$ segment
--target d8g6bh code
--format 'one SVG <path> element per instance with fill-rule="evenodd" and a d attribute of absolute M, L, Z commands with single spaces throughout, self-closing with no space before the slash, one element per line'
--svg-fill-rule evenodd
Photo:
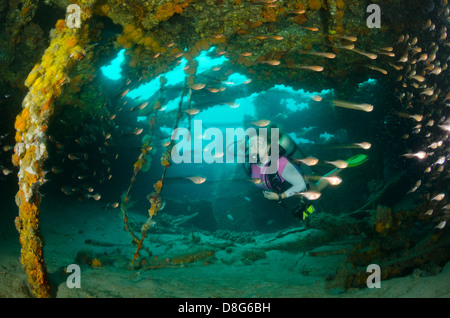
<path fill-rule="evenodd" d="M 270 303 L 264 304 L 266 303 L 223 303 L 222 306 L 222 312 L 233 312 L 231 313 L 240 312 L 242 313 L 247 312 L 256 312 L 254 313 L 263 312 L 270 312 Z"/>

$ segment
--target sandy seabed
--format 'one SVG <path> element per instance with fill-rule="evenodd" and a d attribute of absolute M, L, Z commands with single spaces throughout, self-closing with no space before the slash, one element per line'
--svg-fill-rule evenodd
<path fill-rule="evenodd" d="M 89 209 L 77 209 L 71 206 L 59 205 L 51 208 L 59 210 L 57 218 L 45 217 L 45 208 L 41 219 L 42 231 L 45 241 L 45 256 L 53 296 L 57 298 L 302 298 L 446 298 L 450 297 L 450 262 L 436 275 L 421 275 L 416 272 L 408 276 L 381 281 L 381 288 L 354 288 L 347 290 L 332 288 L 325 282 L 328 275 L 345 262 L 345 255 L 312 256 L 308 253 L 296 253 L 276 248 L 301 235 L 309 235 L 307 231 L 301 231 L 276 240 L 277 233 L 261 234 L 254 238 L 253 242 L 245 244 L 231 243 L 210 235 L 198 233 L 194 236 L 184 233 L 169 233 L 151 234 L 145 242 L 146 249 L 140 254 L 155 262 L 144 266 L 159 264 L 158 269 L 130 268 L 129 263 L 135 250 L 128 233 L 123 230 L 123 224 L 119 216 L 119 210 Z M 17 233 L 3 224 L 8 229 L 1 232 L 0 240 L 0 298 L 21 298 L 32 297 L 27 284 L 27 278 L 20 263 L 20 247 Z M 214 256 L 190 263 L 171 265 L 171 257 L 203 250 L 214 250 Z M 70 264 L 79 264 L 81 272 L 80 280 L 81 288 L 67 288 L 68 274 L 63 271 Z M 342 249 L 346 242 L 337 242 L 327 247 L 319 247 L 316 251 L 333 248 Z M 101 267 L 91 267 L 92 258 L 101 260 Z"/>

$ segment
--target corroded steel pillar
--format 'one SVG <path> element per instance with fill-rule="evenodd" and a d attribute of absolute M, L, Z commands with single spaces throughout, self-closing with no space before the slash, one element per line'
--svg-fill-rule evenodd
<path fill-rule="evenodd" d="M 16 144 L 14 149 L 13 162 L 19 169 L 18 176 L 19 190 L 16 196 L 16 203 L 19 208 L 19 214 L 14 221 L 20 236 L 19 239 L 22 246 L 21 253 L 21 262 L 27 273 L 31 289 L 37 297 L 50 297 L 50 291 L 43 253 L 44 243 L 41 236 L 39 223 L 41 195 L 38 190 L 44 181 L 43 165 L 48 155 L 46 148 L 46 132 L 49 120 L 53 112 L 53 102 L 61 93 L 62 85 L 70 81 L 67 75 L 69 70 L 77 60 L 82 59 L 85 53 L 83 48 L 88 41 L 88 25 L 81 23 L 81 28 L 69 28 L 64 20 L 60 20 L 56 23 L 56 27 L 51 33 L 51 40 L 50 45 L 45 52 L 40 63 L 33 68 L 25 82 L 29 90 L 22 104 L 22 111 L 17 117 L 15 123 L 16 134 L 15 136 Z M 86 21 L 91 15 L 93 0 L 79 0 L 78 4 L 80 11 L 80 22 Z"/>

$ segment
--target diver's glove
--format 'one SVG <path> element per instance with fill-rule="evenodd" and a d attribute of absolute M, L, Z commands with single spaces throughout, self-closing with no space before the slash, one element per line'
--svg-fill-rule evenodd
<path fill-rule="evenodd" d="M 281 201 L 281 196 L 278 194 L 274 192 L 270 191 L 263 191 L 263 194 L 266 199 L 276 201 Z"/>

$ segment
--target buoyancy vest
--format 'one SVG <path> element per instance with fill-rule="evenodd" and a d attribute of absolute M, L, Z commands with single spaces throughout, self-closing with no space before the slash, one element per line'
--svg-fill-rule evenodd
<path fill-rule="evenodd" d="M 251 164 L 251 175 L 254 180 L 260 179 L 262 181 L 255 185 L 265 190 L 270 190 L 279 194 L 282 193 L 292 186 L 290 183 L 285 180 L 282 176 L 284 169 L 289 161 L 286 157 L 282 156 L 277 161 L 277 172 L 270 174 L 266 173 L 270 163 L 267 163 L 261 167 L 256 164 Z M 294 164 L 294 166 L 302 175 L 302 172 L 299 166 Z"/>

